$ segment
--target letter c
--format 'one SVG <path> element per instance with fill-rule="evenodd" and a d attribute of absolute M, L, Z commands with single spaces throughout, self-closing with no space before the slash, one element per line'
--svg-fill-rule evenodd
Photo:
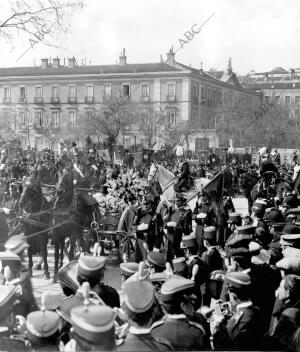
<path fill-rule="evenodd" d="M 200 32 L 201 31 L 201 27 L 197 30 L 192 29 L 196 26 L 198 25 L 196 24 L 194 24 L 191 28 L 192 32 L 196 34 Z"/>

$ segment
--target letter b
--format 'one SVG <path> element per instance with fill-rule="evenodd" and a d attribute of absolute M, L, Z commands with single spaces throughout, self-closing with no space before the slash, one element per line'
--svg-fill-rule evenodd
<path fill-rule="evenodd" d="M 190 41 L 194 38 L 194 34 L 192 32 L 188 31 L 184 34 L 186 38 Z"/>

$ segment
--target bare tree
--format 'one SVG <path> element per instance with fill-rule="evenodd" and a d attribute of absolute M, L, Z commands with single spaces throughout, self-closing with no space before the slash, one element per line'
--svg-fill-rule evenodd
<path fill-rule="evenodd" d="M 197 123 L 190 120 L 185 120 L 187 121 L 181 121 L 175 124 L 167 125 L 166 128 L 167 140 L 169 140 L 174 146 L 174 148 L 176 144 L 186 144 L 187 149 L 189 149 L 189 147 L 190 137 L 191 137 L 199 133 L 200 129 L 200 125 L 197 124 Z"/>
<path fill-rule="evenodd" d="M 69 28 L 67 21 L 68 16 L 76 9 L 81 8 L 84 6 L 83 0 L 5 0 L 5 6 L 1 7 L 0 30 L 0 36 L 9 42 L 11 42 L 16 36 L 24 34 L 30 37 L 32 42 L 37 40 L 42 42 L 47 45 L 53 45 L 50 40 L 54 38 L 55 34 L 62 32 L 68 32 Z"/>

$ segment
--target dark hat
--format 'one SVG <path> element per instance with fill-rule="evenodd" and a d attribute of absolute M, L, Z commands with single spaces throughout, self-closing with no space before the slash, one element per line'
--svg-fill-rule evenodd
<path fill-rule="evenodd" d="M 216 228 L 213 226 L 209 226 L 204 228 L 203 236 L 205 239 L 212 240 L 216 239 Z"/>
<path fill-rule="evenodd" d="M 9 266 L 9 267 L 16 276 L 20 271 L 21 267 L 21 261 L 20 257 L 16 254 L 12 252 L 7 250 L 7 251 L 0 252 L 0 267 L 5 268 L 3 267 Z"/>
<path fill-rule="evenodd" d="M 253 235 L 255 232 L 256 227 L 252 225 L 245 225 L 243 226 L 238 226 L 236 229 L 238 233 L 238 235 Z"/>
<path fill-rule="evenodd" d="M 251 239 L 249 235 L 237 235 L 228 241 L 227 242 L 227 246 L 233 248 L 237 248 L 241 247 L 248 248 L 249 242 L 250 244 Z"/>
<path fill-rule="evenodd" d="M 287 224 L 283 229 L 281 238 L 286 241 L 293 241 L 300 240 L 300 227 L 297 226 L 293 224 Z"/>
<path fill-rule="evenodd" d="M 192 234 L 193 235 L 190 235 L 182 237 L 182 246 L 185 248 L 193 248 L 197 245 L 196 236 Z"/>
<path fill-rule="evenodd" d="M 177 257 L 179 258 L 175 258 L 172 260 L 174 271 L 175 272 L 181 272 L 185 269 L 186 265 L 186 258 L 184 257 Z"/>
<path fill-rule="evenodd" d="M 232 257 L 238 260 L 243 258 L 244 259 L 251 258 L 251 254 L 248 247 L 247 248 L 243 247 L 239 247 L 231 250 L 230 255 Z"/>
<path fill-rule="evenodd" d="M 260 200 L 256 200 L 253 205 L 252 207 L 252 211 L 255 213 L 262 212 L 264 212 L 267 207 L 267 203 L 264 201 Z"/>
<path fill-rule="evenodd" d="M 185 295 L 188 296 L 194 297 L 193 291 L 194 289 L 194 281 L 185 278 L 181 276 L 174 275 L 174 276 L 163 284 L 161 288 L 161 296 L 162 302 L 168 302 L 173 301 Z"/>
<path fill-rule="evenodd" d="M 288 208 L 296 208 L 298 205 L 298 200 L 296 196 L 297 195 L 292 194 L 289 194 L 284 198 L 283 202 L 283 206 L 287 207 Z"/>
<path fill-rule="evenodd" d="M 26 323 L 27 335 L 31 343 L 36 344 L 48 344 L 51 338 L 53 343 L 56 342 L 56 338 L 60 328 L 60 316 L 56 312 L 50 311 L 36 311 L 31 313 L 27 315 Z"/>
<path fill-rule="evenodd" d="M 115 326 L 114 324 L 115 318 L 115 314 L 110 306 L 96 306 L 81 306 L 73 308 L 71 312 L 71 320 L 74 331 L 76 335 L 85 341 L 87 341 L 95 345 L 105 345 L 108 350 L 112 349 L 114 345 Z"/>
<path fill-rule="evenodd" d="M 226 278 L 227 284 L 233 287 L 237 288 L 248 287 L 250 284 L 251 286 L 251 280 L 249 275 L 245 273 L 241 272 L 230 272 L 226 274 Z"/>
<path fill-rule="evenodd" d="M 13 285 L 1 285 L 0 296 L 0 322 L 5 321 L 9 315 L 13 310 L 16 296 L 16 287 Z"/>
<path fill-rule="evenodd" d="M 156 251 L 152 251 L 147 254 L 147 258 L 150 263 L 151 264 L 155 266 L 162 267 L 163 269 L 166 265 L 166 256 L 161 253 Z"/>
<path fill-rule="evenodd" d="M 147 311 L 151 308 L 155 301 L 154 287 L 151 282 L 143 280 L 138 280 L 134 281 L 126 281 L 124 285 L 124 301 L 127 308 L 131 311 L 135 313 L 142 313 Z"/>
<path fill-rule="evenodd" d="M 4 246 L 6 250 L 8 250 L 16 254 L 20 254 L 23 250 L 27 249 L 29 246 L 24 235 L 24 233 L 20 234 L 9 237 Z"/>
<path fill-rule="evenodd" d="M 285 222 L 283 215 L 280 211 L 281 210 L 276 209 L 272 209 L 268 212 L 267 219 L 267 220 L 271 225 L 283 223 Z"/>
<path fill-rule="evenodd" d="M 128 278 L 129 277 L 130 277 L 137 272 L 138 272 L 139 268 L 139 264 L 135 262 L 127 262 L 125 263 L 121 263 L 120 266 L 120 270 L 121 274 Z"/>
<path fill-rule="evenodd" d="M 241 218 L 242 218 L 240 213 L 234 212 L 228 214 L 229 217 L 227 222 L 230 223 L 237 224 L 241 222 Z"/>
<path fill-rule="evenodd" d="M 82 275 L 86 277 L 95 278 L 101 277 L 101 273 L 105 266 L 106 259 L 103 257 L 97 257 L 85 255 L 81 255 L 78 261 L 78 274 Z"/>

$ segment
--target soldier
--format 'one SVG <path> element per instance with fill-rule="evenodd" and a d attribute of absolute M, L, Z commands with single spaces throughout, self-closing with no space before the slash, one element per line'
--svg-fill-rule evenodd
<path fill-rule="evenodd" d="M 176 208 L 170 209 L 169 221 L 167 224 L 167 261 L 171 262 L 175 255 L 177 257 L 182 256 L 182 252 L 180 249 L 180 244 L 182 240 L 183 235 L 187 236 L 191 234 L 192 230 L 192 213 L 190 208 L 186 204 L 187 197 L 183 194 L 177 194 L 176 201 Z"/>
<path fill-rule="evenodd" d="M 11 220 L 15 218 L 19 210 L 18 202 L 19 200 L 20 194 L 19 189 L 19 185 L 16 183 L 11 182 L 9 185 L 9 190 L 7 195 L 6 195 L 4 200 L 2 204 L 2 210 L 5 215 L 7 215 L 8 219 Z"/>
<path fill-rule="evenodd" d="M 157 351 L 173 350 L 173 347 L 169 341 L 162 336 L 152 335 L 151 330 L 152 325 L 157 303 L 155 297 L 155 291 L 153 285 L 148 281 L 137 279 L 139 280 L 128 282 L 130 281 L 125 282 L 124 287 L 124 302 L 122 307 L 125 313 L 130 326 L 129 331 L 123 342 L 123 344 L 116 349 L 119 351 Z"/>
<path fill-rule="evenodd" d="M 203 326 L 198 323 L 191 321 L 187 318 L 186 311 L 190 310 L 191 304 L 196 298 L 193 293 L 194 289 L 194 281 L 180 277 L 175 276 L 174 278 L 164 283 L 161 288 L 161 299 L 163 308 L 166 313 L 165 318 L 160 322 L 156 323 L 151 333 L 156 337 L 161 337 L 170 341 L 174 350 L 199 350 L 203 348 L 203 343 L 205 332 Z"/>
<path fill-rule="evenodd" d="M 228 321 L 225 320 L 225 316 L 215 316 L 215 320 L 216 326 L 213 332 L 213 343 L 215 348 L 228 349 L 253 350 L 261 350 L 263 338 L 266 332 L 263 313 L 260 309 L 254 306 L 251 300 L 251 283 L 250 276 L 243 272 L 233 272 L 225 274 L 230 298 L 230 302 L 236 311 Z"/>

